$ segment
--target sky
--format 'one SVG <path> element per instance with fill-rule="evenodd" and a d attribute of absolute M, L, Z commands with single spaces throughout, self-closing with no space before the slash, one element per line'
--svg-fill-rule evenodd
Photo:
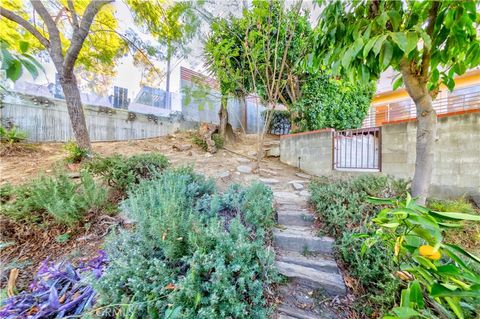
<path fill-rule="evenodd" d="M 171 86 L 171 92 L 178 92 L 180 83 L 180 66 L 186 67 L 205 74 L 206 72 L 203 63 L 202 54 L 203 40 L 208 33 L 208 24 L 204 23 L 200 29 L 197 36 L 192 41 L 190 45 L 191 49 L 191 53 L 187 59 L 172 59 Z M 133 65 L 133 60 L 131 55 L 127 55 L 119 60 L 116 67 L 117 74 L 113 81 L 110 95 L 113 91 L 113 86 L 120 86 L 128 89 L 130 98 L 134 98 L 140 89 L 141 71 Z M 240 15 L 245 1 L 247 5 L 252 1 L 248 0 L 207 0 L 204 8 L 215 16 L 226 17 L 231 13 L 235 15 Z M 133 20 L 133 16 L 128 7 L 123 1 L 117 0 L 112 4 L 115 9 L 115 14 L 119 22 L 120 32 L 122 33 L 130 28 L 134 29 L 145 40 L 156 41 L 150 35 L 144 34 L 136 27 Z M 34 81 L 26 71 L 20 80 L 34 83 L 45 85 L 55 82 L 55 69 L 52 63 L 42 61 L 46 73 L 41 75 Z M 312 23 L 316 23 L 318 16 L 318 10 L 315 10 L 312 1 L 304 1 L 303 6 L 314 12 L 311 16 Z M 151 60 L 163 73 L 166 69 L 166 62 Z M 160 88 L 165 89 L 165 81 L 163 81 Z"/>

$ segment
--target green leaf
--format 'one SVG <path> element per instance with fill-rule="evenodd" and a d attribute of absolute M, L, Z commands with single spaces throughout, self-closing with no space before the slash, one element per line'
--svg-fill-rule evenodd
<path fill-rule="evenodd" d="M 398 11 L 394 10 L 387 11 L 393 28 L 393 30 L 397 30 L 400 27 L 401 23 L 401 17 Z"/>
<path fill-rule="evenodd" d="M 35 79 L 38 75 L 38 71 L 36 66 L 28 60 L 26 59 L 21 58 L 20 60 L 22 64 L 32 76 Z"/>
<path fill-rule="evenodd" d="M 407 54 L 409 54 L 406 52 L 407 46 L 407 38 L 404 32 L 396 32 L 391 34 L 392 39 L 398 46 L 401 50 Z"/>
<path fill-rule="evenodd" d="M 450 307 L 459 319 L 463 319 L 464 317 L 463 311 L 460 305 L 457 300 L 450 297 L 445 297 L 445 299 Z"/>
<path fill-rule="evenodd" d="M 376 57 L 378 55 L 383 45 L 383 44 L 387 37 L 387 35 L 381 35 L 375 42 L 375 43 L 373 47 L 373 51 Z"/>
<path fill-rule="evenodd" d="M 362 80 L 364 83 L 368 83 L 370 80 L 370 71 L 368 67 L 366 65 L 362 64 L 361 69 L 361 74 Z"/>
<path fill-rule="evenodd" d="M 348 68 L 353 57 L 353 53 L 352 48 L 349 48 L 344 54 L 341 64 L 344 68 Z"/>
<path fill-rule="evenodd" d="M 406 44 L 405 55 L 408 55 L 412 50 L 416 49 L 418 41 L 418 35 L 414 32 L 408 32 L 406 35 L 406 39 L 407 43 Z"/>
<path fill-rule="evenodd" d="M 20 52 L 22 53 L 26 53 L 29 47 L 29 43 L 26 41 L 20 41 L 19 44 Z"/>
<path fill-rule="evenodd" d="M 403 85 L 403 78 L 401 75 L 399 78 L 395 80 L 392 87 L 393 91 L 397 90 L 399 88 Z"/>
<path fill-rule="evenodd" d="M 444 244 L 444 248 L 445 247 L 448 249 L 458 252 L 471 259 L 479 263 L 480 263 L 480 258 L 471 253 L 456 245 L 452 244 Z"/>
<path fill-rule="evenodd" d="M 422 309 L 426 306 L 425 305 L 423 294 L 420 284 L 418 280 L 416 280 L 410 283 L 410 302 L 414 303 L 418 308 Z"/>
<path fill-rule="evenodd" d="M 421 315 L 418 312 L 413 309 L 409 307 L 396 307 L 391 310 L 401 319 L 409 319 L 413 317 Z"/>
<path fill-rule="evenodd" d="M 21 76 L 22 72 L 22 66 L 20 61 L 18 60 L 12 60 L 10 64 L 6 70 L 7 78 L 8 78 L 13 81 L 16 81 Z"/>
<path fill-rule="evenodd" d="M 465 220 L 476 221 L 480 221 L 480 215 L 476 215 L 463 213 L 453 212 L 446 212 L 430 211 L 430 214 L 434 216 L 434 217 L 438 217 L 451 220 Z"/>
<path fill-rule="evenodd" d="M 368 54 L 376 42 L 379 37 L 377 35 L 376 37 L 369 38 L 371 39 L 365 44 L 363 51 L 363 57 L 366 58 Z"/>
<path fill-rule="evenodd" d="M 385 41 L 380 52 L 380 61 L 382 69 L 384 69 L 388 67 L 392 58 L 393 54 L 393 47 L 389 40 Z"/>
<path fill-rule="evenodd" d="M 421 32 L 421 36 L 423 41 L 424 48 L 427 50 L 430 50 L 432 45 L 431 37 L 425 32 Z M 408 36 L 407 37 L 408 39 Z"/>
<path fill-rule="evenodd" d="M 469 290 L 464 290 L 459 287 L 451 289 L 448 288 L 443 285 L 436 283 L 434 283 L 431 288 L 430 295 L 431 296 L 435 298 L 440 297 L 475 297 L 479 296 L 480 292 L 480 285 L 475 285 L 471 286 Z"/>

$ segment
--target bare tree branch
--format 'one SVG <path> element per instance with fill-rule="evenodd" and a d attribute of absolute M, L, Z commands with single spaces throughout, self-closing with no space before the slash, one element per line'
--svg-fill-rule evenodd
<path fill-rule="evenodd" d="M 0 7 L 0 15 L 18 24 L 24 28 L 39 40 L 39 41 L 47 50 L 50 46 L 50 44 L 49 40 L 42 35 L 37 28 L 30 23 L 29 22 L 13 12 L 9 10 L 2 7 Z"/>
<path fill-rule="evenodd" d="M 71 0 L 67 0 L 69 11 L 72 17 L 72 22 L 74 33 L 78 32 L 79 26 L 78 17 L 74 7 L 73 1 Z"/>
<path fill-rule="evenodd" d="M 57 27 L 55 22 L 41 1 L 30 0 L 33 7 L 38 14 L 39 14 L 47 28 L 50 39 L 50 45 L 49 50 L 51 54 L 52 59 L 58 71 L 63 61 L 62 46 L 60 37 L 60 33 Z"/>
<path fill-rule="evenodd" d="M 96 15 L 100 10 L 103 6 L 114 1 L 115 0 L 92 0 L 88 5 L 81 20 L 78 31 L 74 33 L 72 37 L 70 46 L 67 51 L 63 65 L 65 73 L 68 73 L 72 71 L 76 60 L 82 47 L 86 37 L 87 37 L 92 23 Z"/>

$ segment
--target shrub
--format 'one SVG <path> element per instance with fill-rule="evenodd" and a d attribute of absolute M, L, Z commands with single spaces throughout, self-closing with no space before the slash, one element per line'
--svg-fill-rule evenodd
<path fill-rule="evenodd" d="M 64 159 L 69 163 L 78 163 L 85 159 L 88 155 L 89 153 L 88 149 L 84 149 L 79 146 L 76 142 L 72 141 L 70 141 L 64 145 L 64 148 L 67 152 L 67 157 Z"/>
<path fill-rule="evenodd" d="M 63 224 L 71 225 L 81 220 L 85 212 L 93 208 L 102 206 L 106 201 L 107 195 L 107 191 L 95 183 L 92 176 L 87 171 L 82 171 L 79 182 L 78 183 L 73 180 L 64 172 L 59 172 L 54 176 L 43 176 L 23 185 L 13 188 L 9 198 L 1 208 L 1 213 L 7 217 L 16 220 L 24 220 L 34 222 L 38 222 L 44 220 L 45 214 L 49 215 L 56 221 Z"/>
<path fill-rule="evenodd" d="M 202 150 L 206 151 L 208 150 L 208 146 L 206 141 L 202 138 L 201 138 L 199 134 L 195 133 L 194 133 L 191 139 L 193 144 L 199 146 Z M 219 149 L 223 148 L 224 144 L 224 138 L 219 135 L 218 133 L 214 133 L 213 135 L 212 133 L 212 139 L 214 143 L 216 148 Z"/>
<path fill-rule="evenodd" d="M 408 186 L 408 182 L 403 181 L 380 175 L 361 175 L 351 178 L 328 178 L 324 177 L 313 181 L 310 185 L 311 196 L 311 200 L 321 218 L 324 227 L 323 228 L 328 233 L 335 236 L 339 236 L 348 229 L 354 229 L 361 226 L 373 216 L 375 215 L 376 211 L 366 200 L 368 196 L 388 197 L 401 196 L 406 192 Z"/>
<path fill-rule="evenodd" d="M 367 318 L 373 318 L 391 309 L 394 304 L 398 300 L 400 288 L 400 281 L 392 275 L 396 271 L 396 266 L 392 258 L 384 252 L 389 248 L 386 244 L 381 242 L 362 253 L 362 246 L 366 239 L 358 235 L 361 233 L 368 233 L 367 228 L 357 230 L 358 232 L 346 230 L 336 242 L 336 248 L 345 264 L 348 265 L 349 275 L 357 279 L 360 285 L 359 289 L 364 298 L 359 298 L 354 305 L 358 312 Z"/>
<path fill-rule="evenodd" d="M 107 184 L 122 191 L 126 191 L 132 184 L 137 184 L 143 179 L 149 179 L 155 176 L 164 170 L 169 164 L 168 159 L 163 155 L 159 153 L 146 153 L 144 154 L 137 154 L 130 157 L 126 157 L 122 155 L 117 154 L 107 157 L 96 157 L 84 165 L 86 169 L 96 175 L 100 175 Z"/>
<path fill-rule="evenodd" d="M 224 139 L 220 134 L 216 133 L 212 134 L 212 140 L 213 140 L 215 145 L 217 149 L 219 149 L 223 148 L 224 144 Z"/>
<path fill-rule="evenodd" d="M 27 137 L 27 133 L 21 130 L 16 127 L 12 127 L 8 129 L 4 127 L 0 127 L 0 141 L 6 143 L 11 144 L 18 143 L 24 141 Z"/>
<path fill-rule="evenodd" d="M 351 83 L 347 81 L 336 79 L 327 74 L 310 75 L 309 81 L 302 85 L 301 90 L 302 94 L 299 100 L 291 106 L 291 111 L 294 115 L 293 120 L 299 131 L 308 131 L 326 128 L 334 128 L 340 130 L 355 128 L 360 127 L 367 113 L 374 90 L 373 86 L 360 83 Z"/>
<path fill-rule="evenodd" d="M 266 318 L 269 312 L 264 295 L 264 288 L 276 279 L 272 253 L 264 248 L 266 225 L 273 225 L 273 211 L 271 207 L 271 194 L 265 187 L 256 185 L 246 189 L 236 185 L 224 194 L 216 193 L 213 181 L 193 173 L 191 169 L 184 168 L 166 171 L 156 179 L 141 182 L 135 190 L 131 190 L 122 207 L 125 213 L 136 222 L 134 231 L 123 231 L 107 240 L 106 249 L 112 261 L 104 276 L 95 285 L 99 293 L 100 309 L 114 309 L 120 318 L 155 318 L 164 316 L 168 311 L 175 312 L 181 318 Z M 271 209 L 261 213 L 271 220 L 267 222 L 258 217 L 246 218 L 247 214 L 253 216 L 263 211 L 254 202 L 261 203 L 261 207 L 267 207 L 266 201 Z M 252 201 L 250 208 L 245 208 L 247 198 Z M 125 307 L 115 307 L 119 302 Z M 243 207 L 251 212 L 242 212 Z"/>

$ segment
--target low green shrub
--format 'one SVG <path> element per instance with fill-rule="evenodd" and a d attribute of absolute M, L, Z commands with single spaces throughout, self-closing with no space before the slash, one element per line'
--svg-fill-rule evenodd
<path fill-rule="evenodd" d="M 0 141 L 5 143 L 12 144 L 21 142 L 27 139 L 27 133 L 21 130 L 16 127 L 12 127 L 8 129 L 4 127 L 0 127 Z"/>
<path fill-rule="evenodd" d="M 119 318 L 163 318 L 168 311 L 174 311 L 179 318 L 267 318 L 270 312 L 264 293 L 264 288 L 277 279 L 272 252 L 264 248 L 264 243 L 269 227 L 273 224 L 272 193 L 266 186 L 256 184 L 246 188 L 235 185 L 223 194 L 217 193 L 213 181 L 193 173 L 191 169 L 167 170 L 158 178 L 141 182 L 129 195 L 122 205 L 122 209 L 136 224 L 135 229 L 114 235 L 107 241 L 106 250 L 111 262 L 104 275 L 94 285 L 99 294 L 99 312 L 107 316 L 113 308 Z"/>
<path fill-rule="evenodd" d="M 391 309 L 394 304 L 398 300 L 401 287 L 401 282 L 392 274 L 396 271 L 396 266 L 392 258 L 384 252 L 390 248 L 384 243 L 379 242 L 374 246 L 362 253 L 362 246 L 366 239 L 358 235 L 369 232 L 366 228 L 362 230 L 352 231 L 347 230 L 336 241 L 336 248 L 343 261 L 348 267 L 349 275 L 353 277 L 358 281 L 361 296 L 354 305 L 358 313 L 362 314 L 366 318 L 374 318 Z"/>
<path fill-rule="evenodd" d="M 64 148 L 67 152 L 67 156 L 65 159 L 66 162 L 71 163 L 79 163 L 87 157 L 89 153 L 90 152 L 86 149 L 81 148 L 76 142 L 72 141 L 70 141 L 64 145 Z"/>
<path fill-rule="evenodd" d="M 345 231 L 349 229 L 354 229 L 362 225 L 376 214 L 377 210 L 372 207 L 366 200 L 368 196 L 387 197 L 404 196 L 407 190 L 408 182 L 401 180 L 396 180 L 390 177 L 379 175 L 361 175 L 351 178 L 331 178 L 323 177 L 313 181 L 310 185 L 311 196 L 311 200 L 321 218 L 325 231 L 330 234 L 338 237 Z"/>
<path fill-rule="evenodd" d="M 64 224 L 71 225 L 79 221 L 88 210 L 104 205 L 107 198 L 107 190 L 96 183 L 91 174 L 83 170 L 80 175 L 80 180 L 77 182 L 72 179 L 64 172 L 58 172 L 53 176 L 43 176 L 33 180 L 31 182 L 12 188 L 9 192 L 8 197 L 2 194 L 2 201 L 5 201 L 0 210 L 1 214 L 11 219 L 35 222 L 45 221 L 47 216 L 51 217 L 57 222 Z"/>
<path fill-rule="evenodd" d="M 118 154 L 106 157 L 96 157 L 84 165 L 86 169 L 96 175 L 100 175 L 108 185 L 116 188 L 122 191 L 126 191 L 132 185 L 137 184 L 143 179 L 149 179 L 155 176 L 169 166 L 168 159 L 163 155 L 159 153 L 146 153 L 142 154 L 137 154 L 130 157 L 126 157 Z"/>
<path fill-rule="evenodd" d="M 197 134 L 193 134 L 191 139 L 193 144 L 194 144 L 198 146 L 203 150 L 207 152 L 208 148 L 207 142 L 203 139 Z M 218 133 L 214 133 L 213 135 L 212 133 L 212 139 L 214 143 L 216 148 L 219 149 L 223 148 L 224 144 L 224 138 L 219 134 Z"/>
<path fill-rule="evenodd" d="M 217 149 L 219 149 L 223 148 L 224 144 L 224 139 L 220 134 L 216 133 L 212 134 L 212 140 L 213 140 L 215 145 Z"/>

